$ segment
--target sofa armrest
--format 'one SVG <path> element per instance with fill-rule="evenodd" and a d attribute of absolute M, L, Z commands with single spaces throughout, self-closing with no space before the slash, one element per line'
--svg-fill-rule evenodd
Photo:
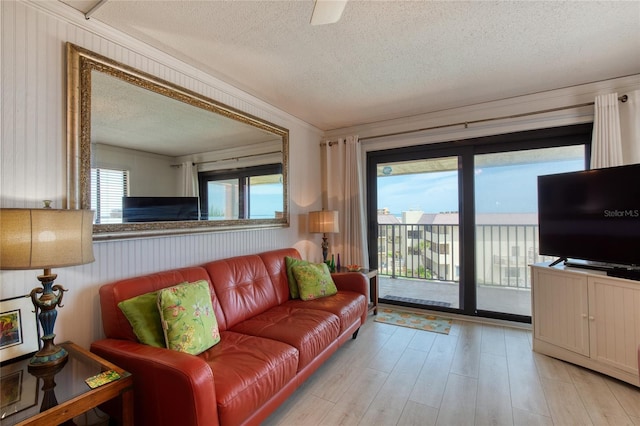
<path fill-rule="evenodd" d="M 331 274 L 334 282 L 339 290 L 356 292 L 362 294 L 366 297 L 368 297 L 369 291 L 369 279 L 363 273 L 345 272 L 335 273 Z"/>
<path fill-rule="evenodd" d="M 134 385 L 134 408 L 136 425 L 165 425 L 188 424 L 202 426 L 219 425 L 213 375 L 210 367 L 205 361 L 196 356 L 167 349 L 154 347 L 131 341 L 115 339 L 102 339 L 91 344 L 91 351 L 124 369 L 132 374 Z"/>

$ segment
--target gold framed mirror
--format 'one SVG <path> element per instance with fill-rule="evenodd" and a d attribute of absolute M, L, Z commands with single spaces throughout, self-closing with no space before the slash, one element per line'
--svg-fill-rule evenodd
<path fill-rule="evenodd" d="M 289 227 L 288 166 L 288 130 L 179 86 L 67 42 L 67 96 L 68 208 L 94 209 L 94 240 L 178 234 L 249 228 Z"/>

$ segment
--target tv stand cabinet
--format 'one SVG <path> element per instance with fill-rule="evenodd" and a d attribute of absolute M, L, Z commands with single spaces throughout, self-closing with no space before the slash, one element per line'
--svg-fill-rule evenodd
<path fill-rule="evenodd" d="M 532 304 L 533 350 L 540 353 L 591 369 L 640 387 L 638 359 L 640 340 L 640 282 L 636 281 L 606 276 L 603 272 L 568 267 L 561 265 L 551 267 L 547 264 L 532 265 Z"/>

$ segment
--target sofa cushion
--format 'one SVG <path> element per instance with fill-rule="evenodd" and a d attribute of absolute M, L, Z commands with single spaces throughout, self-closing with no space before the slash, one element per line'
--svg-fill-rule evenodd
<path fill-rule="evenodd" d="M 157 291 L 147 293 L 119 302 L 118 306 L 124 314 L 131 325 L 136 336 L 141 343 L 156 347 L 166 347 L 164 333 L 161 324 L 161 319 L 157 304 Z"/>
<path fill-rule="evenodd" d="M 278 299 L 269 274 L 261 258 L 256 255 L 247 255 L 210 262 L 203 266 L 211 277 L 212 284 L 225 317 L 227 329 L 232 329 L 235 324 L 259 314 L 279 304 Z"/>
<path fill-rule="evenodd" d="M 331 296 L 337 293 L 337 289 L 332 279 L 327 265 L 323 263 L 319 264 L 296 265 L 292 269 L 298 285 L 300 299 L 306 301 Z"/>
<path fill-rule="evenodd" d="M 340 333 L 344 332 L 347 328 L 357 321 L 361 321 L 362 312 L 366 312 L 367 302 L 366 297 L 359 293 L 348 291 L 338 291 L 338 293 L 332 296 L 308 301 L 304 301 L 300 299 L 291 300 L 285 303 L 286 307 L 302 309 L 315 309 L 330 312 L 340 318 Z"/>
<path fill-rule="evenodd" d="M 295 248 L 286 248 L 284 249 L 274 250 L 263 252 L 258 255 L 262 260 L 276 292 L 276 295 L 278 299 L 278 306 L 291 298 L 291 290 L 289 287 L 289 279 L 287 276 L 287 265 L 285 259 L 287 256 L 295 259 L 300 259 L 300 253 Z"/>
<path fill-rule="evenodd" d="M 245 419 L 259 408 L 290 381 L 294 378 L 297 370 L 298 360 L 298 351 L 291 346 L 277 341 L 224 330 L 221 334 L 221 343 L 198 355 L 209 364 L 214 376 L 219 422 L 223 425 L 233 425 L 242 424 Z"/>
<path fill-rule="evenodd" d="M 207 281 L 200 281 L 193 283 L 186 283 L 164 289 L 158 292 L 157 307 L 160 313 L 167 348 L 196 355 L 218 343 L 220 339 L 217 322 L 212 306 L 210 290 Z"/>
<path fill-rule="evenodd" d="M 233 327 L 232 331 L 276 340 L 291 345 L 299 351 L 299 361 L 298 370 L 302 369 L 338 337 L 340 330 L 340 319 L 335 315 L 329 312 L 309 309 L 292 308 L 287 306 L 277 306 L 261 314 L 240 323 Z"/>

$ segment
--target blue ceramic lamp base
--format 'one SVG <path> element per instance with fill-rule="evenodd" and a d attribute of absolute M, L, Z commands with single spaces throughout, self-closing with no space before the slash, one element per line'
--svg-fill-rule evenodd
<path fill-rule="evenodd" d="M 29 363 L 29 368 L 50 368 L 66 361 L 68 354 L 66 350 L 54 344 L 55 335 L 53 331 L 57 315 L 56 305 L 62 307 L 62 303 L 63 292 L 68 291 L 60 285 L 52 285 L 58 275 L 50 273 L 50 269 L 45 269 L 44 274 L 37 277 L 42 283 L 43 288 L 37 287 L 31 291 L 30 296 L 38 314 L 38 318 L 43 331 L 43 335 L 41 339 L 43 343 L 43 347 L 32 357 Z M 39 299 L 36 295 L 40 295 Z"/>

